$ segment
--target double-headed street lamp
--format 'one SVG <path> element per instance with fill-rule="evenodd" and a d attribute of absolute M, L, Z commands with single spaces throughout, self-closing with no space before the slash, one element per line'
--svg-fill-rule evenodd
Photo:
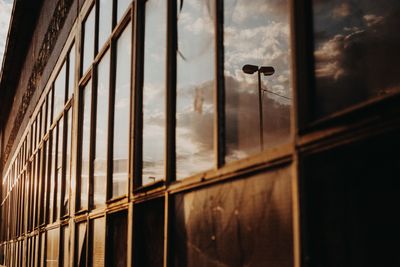
<path fill-rule="evenodd" d="M 245 65 L 244 65 L 242 69 L 244 73 L 249 74 L 254 74 L 256 71 L 258 75 L 258 83 L 259 103 L 259 117 L 260 121 L 259 125 L 260 129 L 260 144 L 261 152 L 264 148 L 263 132 L 263 113 L 262 100 L 262 96 L 261 79 L 261 72 L 265 76 L 269 76 L 273 75 L 275 71 L 273 67 L 271 66 L 259 66 L 247 64 Z"/>

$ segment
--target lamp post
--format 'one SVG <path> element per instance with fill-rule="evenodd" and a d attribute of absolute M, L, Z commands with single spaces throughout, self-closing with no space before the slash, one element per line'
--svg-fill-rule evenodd
<path fill-rule="evenodd" d="M 273 75 L 275 71 L 273 67 L 269 66 L 260 66 L 260 67 L 255 65 L 245 64 L 242 69 L 244 73 L 249 74 L 254 74 L 256 71 L 258 75 L 258 88 L 259 108 L 259 118 L 260 138 L 260 146 L 261 152 L 264 148 L 263 127 L 263 113 L 262 98 L 261 77 L 261 73 L 265 74 L 263 75 L 265 76 L 269 76 Z"/>

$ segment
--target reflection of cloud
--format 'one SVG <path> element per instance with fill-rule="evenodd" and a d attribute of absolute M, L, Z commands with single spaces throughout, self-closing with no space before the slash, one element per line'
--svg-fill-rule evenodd
<path fill-rule="evenodd" d="M 347 3 L 343 3 L 338 6 L 335 7 L 332 12 L 333 17 L 337 18 L 338 17 L 345 17 L 349 16 L 351 12 L 351 8 L 349 4 Z"/>
<path fill-rule="evenodd" d="M 398 51 L 400 44 L 400 37 L 397 33 L 398 25 L 398 19 L 400 15 L 400 2 L 392 2 L 397 4 L 392 5 L 391 10 L 384 10 L 387 15 L 378 15 L 372 12 L 359 13 L 350 20 L 345 19 L 339 23 L 339 30 L 324 20 L 324 14 L 320 15 L 321 19 L 318 23 L 326 22 L 326 33 L 331 33 L 316 40 L 317 45 L 315 53 L 316 67 L 315 71 L 317 79 L 317 108 L 320 113 L 330 112 L 364 100 L 378 94 L 386 94 L 395 89 L 400 90 L 400 70 L 396 67 L 400 59 Z"/>

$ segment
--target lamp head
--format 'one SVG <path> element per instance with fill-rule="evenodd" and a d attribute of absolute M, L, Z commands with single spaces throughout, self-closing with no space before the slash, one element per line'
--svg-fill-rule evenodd
<path fill-rule="evenodd" d="M 261 68 L 260 66 L 259 72 L 264 74 L 264 76 L 268 76 L 273 75 L 275 71 L 273 67 L 271 66 L 262 66 Z"/>
<path fill-rule="evenodd" d="M 258 69 L 258 66 L 247 64 L 243 66 L 242 69 L 244 73 L 249 74 L 253 74 L 258 71 L 259 67 Z"/>

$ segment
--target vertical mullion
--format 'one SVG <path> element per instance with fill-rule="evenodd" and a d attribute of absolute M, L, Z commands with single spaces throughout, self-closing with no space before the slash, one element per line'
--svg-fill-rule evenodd
<path fill-rule="evenodd" d="M 131 166 L 134 166 L 132 174 L 133 174 L 133 185 L 130 192 L 134 189 L 142 186 L 142 177 L 143 143 L 143 77 L 144 73 L 143 69 L 144 63 L 144 55 L 145 9 L 145 1 L 136 1 L 135 11 L 136 17 L 132 17 L 132 22 L 135 21 L 134 29 L 134 33 L 136 37 L 136 42 L 132 42 L 133 53 L 135 61 L 135 68 L 132 68 L 133 73 L 132 74 L 134 86 L 134 92 L 132 100 L 133 106 L 133 124 L 134 129 L 133 132 L 133 158 Z"/>
<path fill-rule="evenodd" d="M 176 180 L 176 152 L 175 148 L 176 142 L 175 138 L 176 134 L 176 87 L 177 77 L 176 73 L 177 59 L 177 10 L 176 1 L 168 1 L 167 12 L 167 51 L 166 86 L 167 93 L 166 94 L 166 138 L 165 165 L 166 183 L 168 183 Z"/>
<path fill-rule="evenodd" d="M 224 44 L 223 40 L 224 34 L 224 8 L 223 0 L 216 0 L 215 17 L 215 52 L 215 76 L 214 105 L 215 109 L 214 118 L 214 148 L 216 164 L 216 168 L 219 168 L 223 166 L 225 162 L 225 95 L 224 72 Z"/>

